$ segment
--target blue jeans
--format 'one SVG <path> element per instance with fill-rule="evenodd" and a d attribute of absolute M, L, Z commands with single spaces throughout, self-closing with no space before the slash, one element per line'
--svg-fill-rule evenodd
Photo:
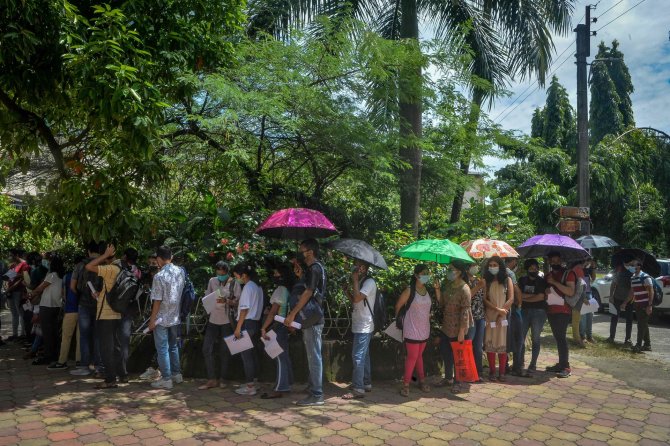
<path fill-rule="evenodd" d="M 288 330 L 284 325 L 274 324 L 276 326 L 273 328 L 277 335 L 277 341 L 283 352 L 276 357 L 275 360 L 277 364 L 277 374 L 276 383 L 274 390 L 278 392 L 289 392 L 293 383 L 293 379 L 292 366 L 289 354 Z"/>
<path fill-rule="evenodd" d="M 309 379 L 308 381 L 309 389 L 313 396 L 319 397 L 323 395 L 323 391 L 322 376 L 323 372 L 322 357 L 322 336 L 323 324 L 318 324 L 303 330 L 303 341 L 305 346 L 309 372 Z"/>
<path fill-rule="evenodd" d="M 593 313 L 588 313 L 581 316 L 579 328 L 580 336 L 581 340 L 585 339 L 592 340 L 592 333 Z"/>
<path fill-rule="evenodd" d="M 178 339 L 180 332 L 180 324 L 169 327 L 165 327 L 158 325 L 154 330 L 154 339 L 157 355 L 157 359 L 163 380 L 171 379 L 175 374 L 181 374 L 180 360 L 179 356 Z"/>
<path fill-rule="evenodd" d="M 468 339 L 472 339 L 473 353 L 477 370 L 479 377 L 483 377 L 483 346 L 486 321 L 485 319 L 474 320 L 474 327 L 471 327 L 470 331 L 468 335 Z"/>
<path fill-rule="evenodd" d="M 370 343 L 373 333 L 353 333 L 352 360 L 353 360 L 352 383 L 352 387 L 354 391 L 362 393 L 365 392 L 365 388 L 371 386 L 371 376 L 370 347 Z"/>
<path fill-rule="evenodd" d="M 253 384 L 258 377 L 259 363 L 256 347 L 257 340 L 256 339 L 260 330 L 260 321 L 256 320 L 247 319 L 243 322 L 242 331 L 246 330 L 252 341 L 254 348 L 246 350 L 240 353 L 243 364 L 246 382 L 248 384 Z"/>
<path fill-rule="evenodd" d="M 540 352 L 541 344 L 541 333 L 547 318 L 546 310 L 531 308 L 522 310 L 523 324 L 523 339 L 525 340 L 529 330 L 531 331 L 532 345 L 532 355 L 529 367 L 532 368 L 536 367 L 536 363 Z M 525 351 L 525 341 L 522 345 L 521 356 L 521 369 L 524 365 Z"/>
<path fill-rule="evenodd" d="M 21 300 L 22 292 L 12 292 L 7 295 L 7 301 L 12 317 L 12 333 L 15 338 L 19 336 L 19 325 L 22 329 L 21 334 L 24 335 L 29 335 L 29 333 L 26 333 L 26 329 L 23 323 L 23 312 Z"/>
<path fill-rule="evenodd" d="M 523 368 L 524 363 L 523 356 L 524 338 L 522 337 L 523 329 L 522 310 L 513 307 L 510 313 L 508 331 L 508 351 L 513 354 L 511 368 L 515 371 L 520 372 Z"/>
<path fill-rule="evenodd" d="M 81 351 L 80 360 L 80 364 L 85 367 L 92 364 L 99 365 L 101 364 L 99 349 L 99 343 L 94 335 L 95 330 L 96 308 L 79 306 L 79 314 L 78 319 L 80 334 L 80 347 Z"/>

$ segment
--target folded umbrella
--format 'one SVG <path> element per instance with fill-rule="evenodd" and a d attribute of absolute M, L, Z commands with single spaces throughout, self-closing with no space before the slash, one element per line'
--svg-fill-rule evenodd
<path fill-rule="evenodd" d="M 619 246 L 617 242 L 608 237 L 604 236 L 594 235 L 586 235 L 588 236 L 583 236 L 576 239 L 577 243 L 584 248 L 587 249 L 610 248 Z"/>
<path fill-rule="evenodd" d="M 532 237 L 527 240 L 517 248 L 517 252 L 523 257 L 530 258 L 544 257 L 551 252 L 558 252 L 561 256 L 562 260 L 569 262 L 585 259 L 590 256 L 588 252 L 574 240 L 569 237 L 556 234 L 545 234 Z"/>
<path fill-rule="evenodd" d="M 355 239 L 342 238 L 328 243 L 327 246 L 355 259 L 364 261 L 373 266 L 387 270 L 388 268 L 386 262 L 381 253 L 364 241 Z"/>
<path fill-rule="evenodd" d="M 288 208 L 277 211 L 272 214 L 257 228 L 255 232 L 260 235 L 277 238 L 290 239 L 324 238 L 337 234 L 337 230 L 333 224 L 322 213 L 315 210 L 303 208 Z"/>
<path fill-rule="evenodd" d="M 466 263 L 474 263 L 474 261 L 462 247 L 457 244 L 446 239 L 442 240 L 432 239 L 428 239 L 415 242 L 405 246 L 396 252 L 398 256 L 417 260 L 435 262 L 441 264 L 448 264 L 454 261 L 460 261 Z"/>

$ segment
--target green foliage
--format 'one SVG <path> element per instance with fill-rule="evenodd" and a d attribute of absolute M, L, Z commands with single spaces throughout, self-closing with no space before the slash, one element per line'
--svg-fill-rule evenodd
<path fill-rule="evenodd" d="M 591 143 L 594 145 L 601 141 L 606 135 L 617 135 L 621 133 L 625 127 L 623 117 L 619 107 L 622 101 L 617 91 L 616 85 L 613 81 L 607 64 L 603 62 L 592 63 L 590 86 L 591 99 L 589 109 L 589 115 Z M 605 59 L 609 57 L 609 49 L 601 42 L 596 59 Z M 623 59 L 620 64 L 624 64 Z"/>
<path fill-rule="evenodd" d="M 630 96 L 634 91 L 631 75 L 624 60 L 624 54 L 618 49 L 619 45 L 619 41 L 613 40 L 611 48 L 607 54 L 608 59 L 605 63 L 607 67 L 610 76 L 615 86 L 619 99 L 619 111 L 621 112 L 623 125 L 626 128 L 635 125 L 631 99 Z"/>
<path fill-rule="evenodd" d="M 667 226 L 666 222 L 667 216 L 666 205 L 658 189 L 649 183 L 644 183 L 633 189 L 631 197 L 632 205 L 626 212 L 624 219 L 624 231 L 627 238 L 633 246 L 640 247 L 656 253 L 663 252 L 667 242 L 667 236 L 666 232 Z"/>

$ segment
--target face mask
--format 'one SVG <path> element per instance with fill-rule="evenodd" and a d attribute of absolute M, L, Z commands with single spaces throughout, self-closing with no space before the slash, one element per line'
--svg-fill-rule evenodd
<path fill-rule="evenodd" d="M 627 266 L 626 268 L 629 272 L 634 273 L 636 272 L 636 267 L 632 266 Z"/>
<path fill-rule="evenodd" d="M 48 269 L 49 269 L 50 265 L 50 264 L 49 260 L 45 259 L 43 259 L 41 263 L 42 263 L 42 267 L 43 266 Z"/>
<path fill-rule="evenodd" d="M 447 280 L 452 281 L 456 280 L 457 274 L 455 271 L 448 271 L 446 274 L 446 276 Z"/>
<path fill-rule="evenodd" d="M 235 278 L 235 280 L 238 284 L 243 285 L 244 283 L 244 281 L 240 278 Z"/>
<path fill-rule="evenodd" d="M 274 277 L 273 275 L 273 283 L 276 285 L 283 285 L 282 277 Z"/>
<path fill-rule="evenodd" d="M 430 275 L 420 275 L 419 280 L 421 283 L 425 285 L 426 284 L 430 281 Z"/>
<path fill-rule="evenodd" d="M 217 275 L 218 280 L 221 282 L 226 282 L 228 280 L 229 276 L 230 275 L 227 274 L 223 275 Z"/>
<path fill-rule="evenodd" d="M 469 273 L 472 275 L 476 275 L 478 271 L 479 268 L 476 266 L 472 266 L 471 268 L 470 266 Z"/>
<path fill-rule="evenodd" d="M 489 273 L 495 276 L 496 275 L 499 273 L 499 267 L 489 267 L 488 269 Z"/>
<path fill-rule="evenodd" d="M 534 272 L 528 272 L 528 276 L 532 278 L 534 278 L 538 277 L 538 272 L 536 271 L 532 271 Z"/>
<path fill-rule="evenodd" d="M 299 250 L 296 257 L 299 262 L 305 262 L 305 256 L 304 252 L 300 251 Z"/>

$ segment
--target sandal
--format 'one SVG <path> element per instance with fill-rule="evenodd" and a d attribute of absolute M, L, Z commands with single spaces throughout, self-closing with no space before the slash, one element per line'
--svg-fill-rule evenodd
<path fill-rule="evenodd" d="M 430 392 L 431 388 L 424 382 L 420 382 L 419 385 L 420 390 L 425 393 Z"/>
<path fill-rule="evenodd" d="M 268 392 L 264 393 L 259 397 L 262 399 L 275 399 L 284 397 L 282 392 L 277 392 L 267 393 Z"/>
<path fill-rule="evenodd" d="M 360 399 L 364 398 L 365 394 L 356 391 L 352 391 L 347 393 L 342 396 L 342 399 L 347 400 Z"/>
<path fill-rule="evenodd" d="M 409 384 L 403 384 L 402 388 L 400 390 L 400 394 L 403 396 L 408 397 L 409 395 Z"/>
<path fill-rule="evenodd" d="M 506 377 L 503 373 L 502 375 L 499 375 L 497 379 L 500 382 L 506 382 Z"/>
<path fill-rule="evenodd" d="M 94 388 L 99 390 L 112 389 L 118 388 L 118 385 L 115 383 L 107 383 L 103 382 L 95 385 Z"/>
<path fill-rule="evenodd" d="M 210 380 L 212 381 L 208 381 L 204 384 L 198 387 L 198 390 L 207 390 L 209 389 L 218 387 L 220 385 L 214 380 Z"/>
<path fill-rule="evenodd" d="M 449 386 L 453 385 L 454 381 L 453 379 L 444 378 L 434 385 L 437 387 L 442 387 Z"/>
<path fill-rule="evenodd" d="M 488 378 L 490 382 L 496 382 L 497 380 L 496 375 L 492 373 L 490 373 Z"/>

